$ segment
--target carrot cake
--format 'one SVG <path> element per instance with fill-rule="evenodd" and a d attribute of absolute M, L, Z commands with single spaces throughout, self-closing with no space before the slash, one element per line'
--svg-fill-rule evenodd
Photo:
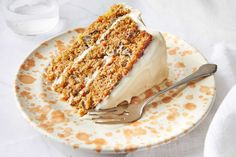
<path fill-rule="evenodd" d="M 75 43 L 69 48 L 54 58 L 46 69 L 45 74 L 46 78 L 52 85 L 54 91 L 61 93 L 64 99 L 70 103 L 70 105 L 76 108 L 81 116 L 87 113 L 88 110 L 92 108 L 101 109 L 110 108 L 115 106 L 125 100 L 130 101 L 131 97 L 136 96 L 155 85 L 160 83 L 168 76 L 167 60 L 165 42 L 160 32 L 147 29 L 140 17 L 140 12 L 137 10 L 122 4 L 118 4 L 111 7 L 105 14 L 101 16 L 88 27 L 83 33 L 79 35 Z"/>

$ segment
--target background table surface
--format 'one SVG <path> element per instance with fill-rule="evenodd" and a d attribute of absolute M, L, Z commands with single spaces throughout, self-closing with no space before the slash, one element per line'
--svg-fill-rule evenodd
<path fill-rule="evenodd" d="M 40 43 L 51 36 L 72 28 L 81 27 L 85 27 L 95 19 L 102 13 L 109 8 L 111 4 L 120 2 L 122 1 L 100 0 L 88 0 L 84 1 L 80 0 L 75 0 L 60 4 L 60 14 L 61 18 L 60 22 L 55 30 L 49 34 L 33 37 L 24 37 L 16 35 L 6 26 L 2 12 L 0 12 L 0 108 L 0 156 L 4 156 L 45 157 L 64 157 L 61 153 L 52 146 L 46 143 L 44 138 L 24 120 L 17 109 L 13 91 L 13 83 L 17 68 L 28 54 Z M 148 27 L 160 29 L 160 31 L 169 32 L 180 37 L 198 49 L 210 60 L 213 50 L 213 46 L 218 43 L 236 41 L 236 3 L 232 0 L 226 2 L 210 0 L 191 0 L 185 1 L 181 0 L 177 1 L 173 0 L 147 0 L 143 1 L 135 0 L 130 0 L 126 3 L 141 10 L 143 14 L 143 19 Z M 166 145 L 160 147 L 156 149 L 128 154 L 128 156 L 156 156 L 171 157 L 175 156 L 188 157 L 199 157 L 203 156 L 203 145 L 207 129 L 212 118 L 219 104 L 230 87 L 218 91 L 215 105 L 206 119 L 192 132 L 178 140 Z M 81 152 L 81 156 L 94 156 L 94 154 L 87 154 Z M 217 81 L 217 88 L 221 83 Z"/>

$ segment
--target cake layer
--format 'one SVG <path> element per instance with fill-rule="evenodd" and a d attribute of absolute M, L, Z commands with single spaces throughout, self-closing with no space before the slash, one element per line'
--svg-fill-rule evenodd
<path fill-rule="evenodd" d="M 78 37 L 73 45 L 65 51 L 61 53 L 54 59 L 52 61 L 48 67 L 47 67 L 45 75 L 48 81 L 52 82 L 59 77 L 62 72 L 64 71 L 67 66 L 73 62 L 75 58 L 83 52 L 88 49 L 95 44 L 100 37 L 110 28 L 114 21 L 120 17 L 121 17 L 129 13 L 131 11 L 127 8 L 126 8 L 122 5 L 117 4 L 119 5 L 114 5 L 110 10 L 103 15 L 101 16 L 94 22 L 80 35 Z"/>

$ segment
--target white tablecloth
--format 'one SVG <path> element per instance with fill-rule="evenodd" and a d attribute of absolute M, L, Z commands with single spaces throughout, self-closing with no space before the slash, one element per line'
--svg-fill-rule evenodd
<path fill-rule="evenodd" d="M 233 64 L 229 63 L 227 59 L 223 60 L 225 56 L 220 54 L 224 51 L 231 50 L 236 52 L 236 1 L 232 0 L 225 1 L 209 0 L 190 0 L 186 1 L 182 0 L 137 0 L 133 1 L 131 0 L 126 2 L 136 8 L 140 9 L 143 13 L 143 18 L 147 26 L 177 35 L 197 48 L 211 61 L 219 65 L 219 70 L 216 75 L 217 87 L 217 95 L 215 104 L 207 118 L 192 132 L 176 141 L 158 148 L 141 152 L 135 152 L 127 155 L 128 157 L 137 156 L 142 157 L 146 156 L 175 157 L 203 157 L 204 141 L 208 127 L 214 114 L 222 100 L 231 87 L 236 81 L 235 73 L 232 73 L 233 68 Z M 15 34 L 8 28 L 4 22 L 3 14 L 0 11 L 0 109 L 0 156 L 9 157 L 21 156 L 28 157 L 64 157 L 61 153 L 52 146 L 45 142 L 41 135 L 30 126 L 22 117 L 16 107 L 13 91 L 13 81 L 18 67 L 25 57 L 42 41 L 55 34 L 68 29 L 77 27 L 86 26 L 100 14 L 104 12 L 112 3 L 120 2 L 121 1 L 101 0 L 75 0 L 63 4 L 60 9 L 61 16 L 61 20 L 57 30 L 53 33 L 35 37 L 22 37 Z M 87 154 L 81 152 L 81 156 L 96 156 L 93 154 Z M 230 58 L 236 60 L 235 55 Z"/>

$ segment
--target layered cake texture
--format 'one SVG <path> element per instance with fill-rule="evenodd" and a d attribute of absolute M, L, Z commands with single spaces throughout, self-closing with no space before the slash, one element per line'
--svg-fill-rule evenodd
<path fill-rule="evenodd" d="M 46 69 L 45 74 L 47 81 L 51 84 L 54 91 L 61 93 L 64 99 L 70 103 L 70 105 L 77 109 L 80 115 L 86 114 L 88 110 L 93 108 L 100 109 L 110 108 L 115 106 L 125 100 L 130 101 L 131 98 L 140 94 L 155 85 L 160 83 L 166 78 L 168 74 L 166 52 L 165 42 L 161 34 L 157 31 L 152 31 L 147 29 L 141 19 L 139 11 L 122 4 L 118 4 L 111 7 L 105 14 L 101 16 L 95 21 L 80 35 L 72 46 L 54 58 Z"/>

